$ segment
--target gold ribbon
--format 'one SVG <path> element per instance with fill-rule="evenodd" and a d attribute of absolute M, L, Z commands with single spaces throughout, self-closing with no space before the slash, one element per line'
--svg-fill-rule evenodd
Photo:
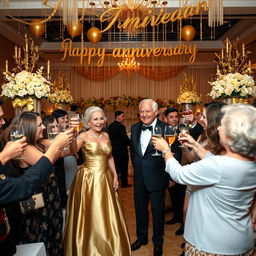
<path fill-rule="evenodd" d="M 31 97 L 26 99 L 15 98 L 12 102 L 12 104 L 14 108 L 18 108 L 23 109 L 21 108 L 26 107 L 27 111 L 32 111 L 34 108 L 34 102 L 32 98 Z"/>

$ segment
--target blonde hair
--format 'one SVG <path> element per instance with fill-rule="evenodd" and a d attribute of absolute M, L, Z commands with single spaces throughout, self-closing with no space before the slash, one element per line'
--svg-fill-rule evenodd
<path fill-rule="evenodd" d="M 92 106 L 88 108 L 87 108 L 84 114 L 83 121 L 84 127 L 87 129 L 91 128 L 90 127 L 90 123 L 89 125 L 91 118 L 92 114 L 97 111 L 102 113 L 104 121 L 106 122 L 107 119 L 103 111 L 100 107 L 96 106 Z"/>

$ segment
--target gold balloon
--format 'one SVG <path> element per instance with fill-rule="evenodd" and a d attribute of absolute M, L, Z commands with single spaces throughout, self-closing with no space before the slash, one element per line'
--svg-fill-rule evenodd
<path fill-rule="evenodd" d="M 31 21 L 30 25 L 30 29 L 33 34 L 38 38 L 39 37 L 45 33 L 45 26 L 40 19 L 35 19 Z"/>
<path fill-rule="evenodd" d="M 77 36 L 81 34 L 82 30 L 82 24 L 78 21 L 77 25 L 73 25 L 69 24 L 67 26 L 67 31 L 72 38 Z"/>
<path fill-rule="evenodd" d="M 99 31 L 101 30 L 95 27 L 93 27 L 89 29 L 87 33 L 87 37 L 89 41 L 95 44 L 100 41 L 102 37 L 102 33 Z"/>
<path fill-rule="evenodd" d="M 181 36 L 184 40 L 189 42 L 193 40 L 196 32 L 193 26 L 189 25 L 187 25 L 183 27 L 181 31 Z"/>

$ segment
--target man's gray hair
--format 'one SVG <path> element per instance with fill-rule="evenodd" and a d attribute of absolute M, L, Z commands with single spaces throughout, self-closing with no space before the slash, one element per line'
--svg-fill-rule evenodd
<path fill-rule="evenodd" d="M 232 105 L 224 106 L 221 111 L 224 113 L 223 122 L 225 135 L 230 138 L 229 145 L 232 151 L 240 154 L 247 157 L 256 157 L 256 108 L 250 105 L 244 104 L 234 104 Z"/>
<path fill-rule="evenodd" d="M 141 107 L 142 103 L 147 102 L 152 102 L 152 107 L 154 111 L 157 111 L 158 109 L 158 105 L 154 100 L 150 99 L 143 99 L 139 104 L 139 110 Z"/>

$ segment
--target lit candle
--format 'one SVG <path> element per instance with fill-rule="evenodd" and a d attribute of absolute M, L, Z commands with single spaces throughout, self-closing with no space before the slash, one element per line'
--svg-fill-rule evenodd
<path fill-rule="evenodd" d="M 8 60 L 6 60 L 6 73 L 8 73 Z"/>
<path fill-rule="evenodd" d="M 18 59 L 21 59 L 21 48 L 19 46 L 18 51 Z"/>
<path fill-rule="evenodd" d="M 16 60 L 18 55 L 17 54 L 17 46 L 15 44 L 15 58 Z"/>
<path fill-rule="evenodd" d="M 27 34 L 25 34 L 25 51 L 28 52 L 28 43 Z"/>
<path fill-rule="evenodd" d="M 245 46 L 243 42 L 242 47 L 242 57 L 246 56 L 245 55 Z"/>
<path fill-rule="evenodd" d="M 226 52 L 228 53 L 229 52 L 229 48 L 228 37 L 226 40 Z"/>
<path fill-rule="evenodd" d="M 48 59 L 47 64 L 47 77 L 49 80 L 50 74 L 50 62 Z"/>
<path fill-rule="evenodd" d="M 221 53 L 221 59 L 223 62 L 224 57 L 224 53 L 222 48 Z"/>

